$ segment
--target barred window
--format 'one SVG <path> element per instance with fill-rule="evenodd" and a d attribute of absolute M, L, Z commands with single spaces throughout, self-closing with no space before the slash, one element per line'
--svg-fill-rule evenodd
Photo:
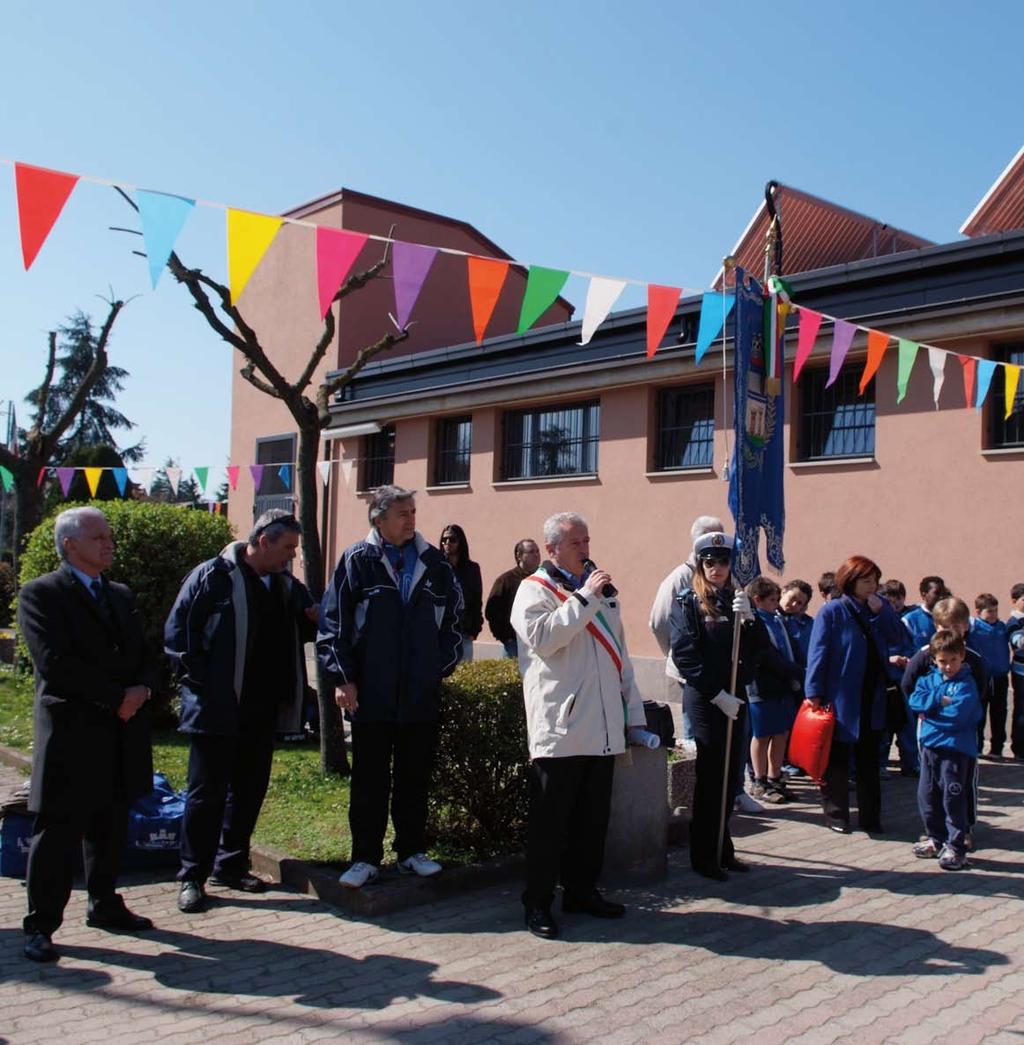
<path fill-rule="evenodd" d="M 267 510 L 273 509 L 294 510 L 296 439 L 295 435 L 288 435 L 257 439 L 256 445 L 256 464 L 265 466 L 254 498 L 253 513 L 254 519 Z M 287 482 L 281 475 L 282 464 L 291 465 L 286 474 Z"/>
<path fill-rule="evenodd" d="M 440 419 L 437 428 L 436 451 L 434 482 L 438 485 L 463 484 L 469 482 L 471 451 L 472 429 L 471 416 Z"/>
<path fill-rule="evenodd" d="M 364 436 L 359 473 L 359 489 L 363 491 L 371 490 L 383 485 L 393 484 L 394 477 L 395 443 L 395 425 L 386 425 L 379 432 Z"/>
<path fill-rule="evenodd" d="M 803 461 L 824 460 L 832 458 L 872 457 L 875 449 L 875 383 L 871 382 L 863 395 L 858 395 L 859 374 L 854 367 L 841 371 L 832 387 L 826 387 L 829 370 L 821 368 L 804 371 L 800 381 L 800 404 L 798 436 L 798 458 Z"/>
<path fill-rule="evenodd" d="M 1024 374 L 1018 384 L 1013 402 L 1013 407 L 1010 417 L 1006 419 L 1006 388 L 1001 373 L 997 373 L 996 378 L 993 382 L 990 399 L 989 449 L 1007 448 L 1005 449 L 1024 448 Z M 1018 365 L 1024 368 L 1024 342 L 1014 342 L 994 346 L 993 358 L 1001 362 Z"/>
<path fill-rule="evenodd" d="M 508 480 L 598 473 L 599 401 L 590 401 L 582 403 L 506 412 L 504 419 L 504 445 L 502 478 Z"/>
<path fill-rule="evenodd" d="M 713 382 L 659 390 L 657 401 L 657 442 L 655 464 L 655 470 L 673 470 L 711 467 L 713 463 L 715 422 L 714 415 L 715 390 Z"/>

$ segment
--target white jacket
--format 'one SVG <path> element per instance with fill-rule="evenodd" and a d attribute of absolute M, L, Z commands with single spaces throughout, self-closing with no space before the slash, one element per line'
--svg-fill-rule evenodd
<path fill-rule="evenodd" d="M 636 686 L 622 628 L 618 599 L 572 592 L 562 587 L 561 576 L 551 577 L 542 568 L 533 574 L 556 586 L 568 598 L 564 601 L 542 584 L 528 577 L 520 584 L 512 607 L 511 624 L 519 640 L 519 666 L 522 674 L 530 754 L 531 758 L 621 754 L 625 749 L 625 726 L 646 726 L 642 697 Z M 600 612 L 621 649 L 622 676 L 607 650 L 586 627 Z"/>

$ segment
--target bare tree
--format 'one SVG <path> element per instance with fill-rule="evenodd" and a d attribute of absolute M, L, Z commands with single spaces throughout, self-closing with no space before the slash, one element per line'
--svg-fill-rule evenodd
<path fill-rule="evenodd" d="M 409 337 L 408 329 L 385 333 L 379 340 L 360 349 L 350 365 L 311 391 L 312 381 L 335 336 L 336 324 L 332 308 L 328 308 L 321 331 L 300 374 L 291 381 L 281 373 L 256 331 L 246 321 L 232 300 L 228 288 L 198 269 L 186 267 L 173 251 L 166 267 L 191 296 L 193 304 L 213 331 L 244 358 L 240 375 L 259 391 L 282 402 L 288 409 L 298 429 L 298 453 L 296 465 L 299 517 L 302 528 L 301 546 L 306 583 L 314 600 L 321 600 L 325 587 L 325 565 L 317 515 L 317 469 L 320 435 L 330 422 L 329 406 L 331 398 L 354 379 L 371 359 Z M 332 689 L 318 668 L 318 699 L 320 715 L 321 761 L 323 770 L 348 775 L 349 769 L 339 714 Z M 388 242 L 380 260 L 364 271 L 351 275 L 334 294 L 335 303 L 362 288 L 385 268 L 389 260 Z M 116 190 L 137 211 L 136 203 L 120 189 Z"/>
<path fill-rule="evenodd" d="M 80 416 L 93 390 L 108 369 L 107 348 L 113 325 L 125 304 L 110 297 L 106 318 L 96 338 L 91 362 L 58 412 L 53 409 L 54 382 L 57 363 L 58 331 L 49 331 L 47 361 L 43 381 L 31 396 L 33 415 L 17 455 L 0 444 L 0 463 L 9 469 L 14 477 L 15 490 L 14 547 L 15 562 L 22 538 L 33 530 L 41 521 L 44 503 L 44 494 L 40 478 L 42 470 L 50 466 L 64 436 Z"/>

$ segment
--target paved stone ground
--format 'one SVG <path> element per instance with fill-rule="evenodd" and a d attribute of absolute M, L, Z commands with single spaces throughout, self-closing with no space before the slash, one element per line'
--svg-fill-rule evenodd
<path fill-rule="evenodd" d="M 83 894 L 76 891 L 56 940 L 64 957 L 53 967 L 34 966 L 21 957 L 22 883 L 0 878 L 0 1037 L 11 1042 L 117 1043 L 382 1042 L 698 1042 L 718 1045 L 755 1038 L 758 1045 L 896 1042 L 1024 1042 L 1024 764 L 985 764 L 979 849 L 970 872 L 949 874 L 911 856 L 908 843 L 918 834 L 913 782 L 897 778 L 884 784 L 885 839 L 828 834 L 807 799 L 761 817 L 735 818 L 739 851 L 758 866 L 755 873 L 712 886 L 688 871 L 685 849 L 673 853 L 669 877 L 656 887 L 623 891 L 630 912 L 621 922 L 603 923 L 573 915 L 563 919 L 564 939 L 543 943 L 522 932 L 516 886 L 492 887 L 443 903 L 365 921 L 343 917 L 309 897 L 278 890 L 256 897 L 220 892 L 206 915 L 187 917 L 176 912 L 174 885 L 143 876 L 127 880 L 124 891 L 131 906 L 154 917 L 158 930 L 134 938 L 85 928 Z M 14 774 L 0 767 L 0 787 Z"/>

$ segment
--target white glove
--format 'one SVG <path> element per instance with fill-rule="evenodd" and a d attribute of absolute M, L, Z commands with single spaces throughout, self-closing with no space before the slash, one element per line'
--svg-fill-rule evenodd
<path fill-rule="evenodd" d="M 711 699 L 711 703 L 730 719 L 735 721 L 743 704 L 742 700 L 722 689 L 718 695 Z"/>
<path fill-rule="evenodd" d="M 735 592 L 732 608 L 736 620 L 741 621 L 753 619 L 754 615 L 750 600 L 746 593 L 742 590 Z"/>
<path fill-rule="evenodd" d="M 636 746 L 644 747 L 651 750 L 656 749 L 660 746 L 660 740 L 659 736 L 641 727 L 630 727 L 628 731 L 629 743 Z"/>

